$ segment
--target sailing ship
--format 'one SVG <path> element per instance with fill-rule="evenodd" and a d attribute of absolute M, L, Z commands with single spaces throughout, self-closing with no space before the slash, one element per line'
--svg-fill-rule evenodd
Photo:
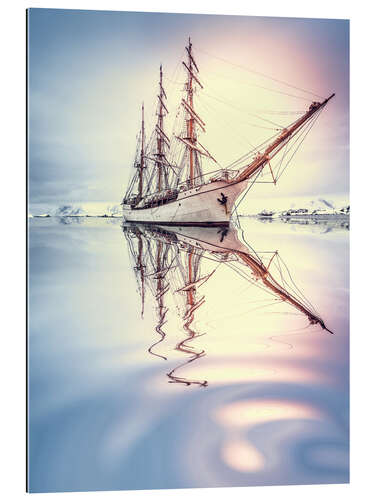
<path fill-rule="evenodd" d="M 280 302 L 287 304 L 307 318 L 309 325 L 317 325 L 327 332 L 332 333 L 310 303 L 300 292 L 277 252 L 257 252 L 241 241 L 234 226 L 204 228 L 196 226 L 168 226 L 146 225 L 124 222 L 123 230 L 134 266 L 141 302 L 141 313 L 143 317 L 146 292 L 150 293 L 155 302 L 156 318 L 155 330 L 159 339 L 153 342 L 148 350 L 150 354 L 166 360 L 166 356 L 160 354 L 160 345 L 166 338 L 165 326 L 168 320 L 169 308 L 166 302 L 167 295 L 172 296 L 176 305 L 177 316 L 182 320 L 181 328 L 185 335 L 183 339 L 177 343 L 175 349 L 188 356 L 186 360 L 167 373 L 170 382 L 206 386 L 207 380 L 194 380 L 181 376 L 175 373 L 188 364 L 204 356 L 206 351 L 193 347 L 192 342 L 201 335 L 194 324 L 195 316 L 200 308 L 206 303 L 206 298 L 199 289 L 216 273 L 217 265 L 212 272 L 202 273 L 202 260 L 207 259 L 228 266 L 249 282 L 263 289 L 267 296 L 271 295 L 271 303 Z M 284 273 L 279 272 L 284 265 Z"/>
<path fill-rule="evenodd" d="M 194 101 L 194 97 L 197 91 L 203 89 L 190 38 L 186 47 L 187 60 L 182 63 L 187 76 L 180 108 L 183 114 L 182 129 L 170 139 L 166 132 L 164 125 L 168 109 L 166 104 L 167 96 L 163 84 L 163 69 L 160 65 L 157 120 L 150 143 L 146 146 L 145 131 L 144 107 L 142 103 L 142 120 L 134 164 L 135 172 L 132 176 L 122 202 L 124 220 L 130 221 L 168 225 L 199 225 L 204 226 L 228 224 L 240 196 L 255 183 L 267 166 L 274 182 L 278 180 L 271 167 L 271 162 L 287 145 L 289 150 L 293 142 L 304 138 L 311 128 L 319 114 L 333 97 L 334 93 L 320 102 L 314 101 L 302 116 L 253 150 L 250 156 L 244 156 L 229 167 L 203 172 L 202 159 L 218 164 L 215 159 L 199 140 L 200 133 L 205 132 L 206 124 L 197 112 Z"/>

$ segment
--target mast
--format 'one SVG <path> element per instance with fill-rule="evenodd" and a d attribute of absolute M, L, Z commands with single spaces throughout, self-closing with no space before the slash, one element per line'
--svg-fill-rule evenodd
<path fill-rule="evenodd" d="M 204 123 L 194 109 L 194 101 L 193 97 L 194 93 L 193 83 L 198 84 L 203 90 L 203 87 L 196 74 L 199 70 L 192 54 L 192 44 L 189 36 L 188 44 L 185 48 L 187 52 L 188 58 L 187 64 L 183 61 L 183 65 L 187 71 L 186 92 L 186 99 L 182 99 L 182 104 L 186 113 L 186 137 L 177 137 L 180 141 L 184 143 L 188 151 L 188 164 L 189 168 L 188 175 L 188 179 L 189 187 L 194 187 L 196 179 L 201 174 L 197 159 L 197 153 L 203 154 L 205 156 L 211 157 L 206 150 L 201 150 L 197 145 L 197 140 L 196 125 L 199 125 L 204 132 Z"/>
<path fill-rule="evenodd" d="M 169 284 L 165 284 L 165 276 L 166 272 L 164 267 L 166 256 L 168 252 L 168 248 L 162 240 L 158 240 L 157 243 L 156 270 L 155 274 L 157 283 L 155 296 L 157 303 L 158 322 L 154 330 L 160 335 L 160 339 L 151 345 L 148 350 L 149 353 L 162 359 L 167 360 L 166 357 L 153 351 L 154 348 L 163 341 L 166 335 L 162 328 L 166 322 L 166 315 L 168 310 L 164 303 L 164 296 L 169 289 Z"/>
<path fill-rule="evenodd" d="M 157 190 L 160 191 L 163 189 L 163 182 L 164 184 L 164 188 L 168 188 L 168 174 L 164 167 L 166 162 L 165 153 L 165 146 L 169 148 L 170 146 L 168 137 L 164 131 L 164 116 L 169 112 L 164 101 L 167 97 L 163 85 L 163 74 L 162 65 L 160 65 L 159 92 L 158 97 L 159 103 L 157 115 L 158 118 L 156 127 L 157 141 L 156 163 L 157 165 Z M 163 177 L 163 172 L 164 174 L 164 180 Z"/>
<path fill-rule="evenodd" d="M 140 161 L 139 174 L 138 195 L 138 199 L 142 199 L 143 195 L 143 181 L 144 159 L 144 144 L 145 140 L 144 125 L 144 103 L 142 103 L 142 115 L 141 136 L 141 150 Z"/>
<path fill-rule="evenodd" d="M 264 152 L 264 153 L 256 157 L 255 160 L 244 168 L 233 181 L 237 183 L 249 178 L 250 177 L 265 166 L 287 143 L 291 137 L 295 135 L 307 121 L 311 119 L 314 114 L 325 106 L 331 98 L 335 96 L 334 92 L 332 95 L 325 99 L 322 103 L 314 102 L 311 104 L 309 109 L 302 117 L 289 127 L 283 130 L 276 140 L 269 145 Z"/>
<path fill-rule="evenodd" d="M 200 270 L 199 265 L 202 254 L 196 251 L 196 249 L 189 244 L 186 253 L 187 261 L 183 268 L 184 286 L 174 292 L 181 293 L 186 293 L 186 304 L 183 320 L 183 328 L 187 334 L 186 338 L 177 343 L 175 349 L 185 354 L 190 355 L 189 359 L 171 370 L 167 375 L 171 379 L 170 382 L 179 383 L 190 385 L 194 384 L 204 387 L 208 384 L 207 380 L 199 380 L 189 379 L 176 375 L 176 371 L 205 355 L 205 350 L 198 350 L 190 344 L 193 339 L 202 335 L 191 327 L 195 317 L 195 311 L 205 303 L 205 297 L 203 296 L 197 300 L 197 283 L 203 284 L 199 278 Z M 207 279 L 206 277 L 203 282 Z"/>
<path fill-rule="evenodd" d="M 188 54 L 188 83 L 187 92 L 188 102 L 190 107 L 192 111 L 194 110 L 193 99 L 193 91 L 192 84 L 193 78 L 192 74 L 193 74 L 191 49 L 192 47 L 191 41 L 189 36 L 189 42 L 187 50 Z M 195 124 L 194 126 L 195 119 L 192 113 L 188 122 L 188 132 L 187 136 L 194 145 L 195 143 Z M 193 150 L 190 146 L 189 151 L 189 165 L 190 167 L 189 174 L 191 186 L 192 188 L 194 185 L 194 175 L 193 154 Z"/>
<path fill-rule="evenodd" d="M 123 230 L 126 241 L 127 241 L 130 253 L 132 256 L 135 264 L 134 269 L 141 298 L 141 317 L 143 318 L 144 311 L 145 297 L 145 272 L 146 268 L 145 259 L 147 256 L 147 247 L 145 252 L 143 241 L 144 234 L 142 232 L 137 226 L 130 227 L 128 226 L 123 226 Z M 138 242 L 138 245 L 136 249 L 135 238 Z"/>

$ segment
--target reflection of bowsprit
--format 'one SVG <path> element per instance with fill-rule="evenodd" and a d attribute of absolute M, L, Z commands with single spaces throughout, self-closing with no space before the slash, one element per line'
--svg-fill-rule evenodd
<path fill-rule="evenodd" d="M 176 344 L 175 350 L 185 356 L 182 362 L 166 373 L 170 383 L 207 387 L 207 380 L 179 375 L 185 368 L 206 355 L 205 350 L 193 345 L 197 338 L 203 336 L 195 317 L 206 302 L 205 296 L 201 292 L 201 286 L 209 280 L 220 264 L 225 264 L 243 278 L 272 295 L 272 305 L 275 301 L 287 303 L 305 316 L 311 325 L 319 325 L 324 330 L 332 334 L 313 307 L 297 288 L 286 265 L 277 252 L 265 251 L 263 257 L 238 239 L 237 231 L 233 227 L 215 228 L 191 226 L 187 228 L 166 229 L 158 226 L 124 223 L 123 230 L 133 259 L 141 301 L 141 315 L 143 315 L 147 287 L 155 301 L 156 323 L 154 328 L 159 337 L 148 349 L 149 353 L 167 361 L 167 357 L 159 352 L 167 337 L 165 326 L 168 322 L 169 304 L 172 296 L 176 305 L 176 312 L 182 321 L 181 328 L 185 336 Z M 204 258 L 218 263 L 208 275 L 201 267 L 201 260 Z"/>

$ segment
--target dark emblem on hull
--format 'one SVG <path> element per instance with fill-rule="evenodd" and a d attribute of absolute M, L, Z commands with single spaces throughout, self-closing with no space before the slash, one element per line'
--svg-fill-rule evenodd
<path fill-rule="evenodd" d="M 224 195 L 225 194 L 221 192 L 221 198 L 217 198 L 217 201 L 222 205 L 226 205 L 228 198 L 228 197 Z"/>

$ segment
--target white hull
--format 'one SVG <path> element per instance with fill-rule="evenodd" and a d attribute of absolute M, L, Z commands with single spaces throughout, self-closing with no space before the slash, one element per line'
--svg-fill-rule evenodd
<path fill-rule="evenodd" d="M 179 193 L 177 199 L 164 205 L 156 206 L 152 208 L 141 208 L 133 209 L 128 205 L 123 205 L 123 213 L 125 220 L 133 222 L 142 222 L 158 224 L 181 225 L 211 225 L 228 224 L 230 220 L 233 208 L 238 197 L 246 188 L 248 184 L 248 179 L 236 184 L 229 184 L 224 181 L 217 181 L 204 185 Z M 218 200 L 221 196 L 221 192 L 227 197 L 227 201 L 226 205 L 222 205 Z"/>

